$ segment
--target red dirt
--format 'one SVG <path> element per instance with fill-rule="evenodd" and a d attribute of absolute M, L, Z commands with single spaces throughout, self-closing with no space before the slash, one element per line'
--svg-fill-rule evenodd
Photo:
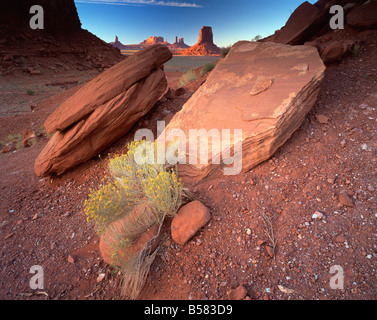
<path fill-rule="evenodd" d="M 189 187 L 197 200 L 201 200 L 209 209 L 212 215 L 211 222 L 183 247 L 174 244 L 169 233 L 170 220 L 165 225 L 156 260 L 140 299 L 227 299 L 229 290 L 243 284 L 252 299 L 376 299 L 377 217 L 376 187 L 377 119 L 377 32 L 366 34 L 362 48 L 358 54 L 347 56 L 341 64 L 328 67 L 318 101 L 301 127 L 285 145 L 270 159 L 249 172 L 238 176 L 224 178 Z M 39 180 L 33 171 L 34 160 L 47 142 L 47 138 L 42 138 L 32 147 L 0 155 L 1 190 L 0 217 L 1 258 L 2 258 L 0 299 L 93 299 L 100 300 L 121 299 L 119 287 L 120 276 L 115 273 L 102 261 L 98 249 L 99 239 L 83 213 L 83 205 L 90 188 L 97 188 L 106 172 L 107 153 L 125 153 L 125 147 L 139 127 L 150 128 L 156 131 L 156 121 L 179 111 L 192 92 L 158 105 L 127 135 L 102 154 L 102 160 L 96 158 L 60 177 Z M 61 94 L 42 101 L 47 93 L 37 93 L 38 103 L 35 111 L 0 118 L 0 141 L 10 133 L 17 134 L 30 127 L 39 127 L 56 106 L 76 90 L 77 87 L 58 90 Z M 32 290 L 28 284 L 33 275 L 28 271 L 34 264 L 44 267 L 44 290 Z M 344 290 L 330 289 L 330 267 L 338 265 L 344 269 Z M 266 233 L 265 216 L 270 217 L 277 245 L 274 253 L 269 248 L 270 240 Z M 347 192 L 355 207 L 346 207 L 338 203 L 340 192 Z M 18 102 L 21 94 L 16 90 L 7 97 L 6 107 Z M 22 94 L 28 86 L 24 76 L 18 75 L 12 82 L 22 86 Z M 60 75 L 59 81 L 66 83 L 82 73 Z M 319 123 L 315 117 L 319 114 L 329 117 L 328 125 Z M 324 214 L 323 220 L 311 219 L 316 210 Z M 289 294 L 280 291 L 279 285 L 294 290 Z M 96 283 L 100 273 L 106 273 L 105 279 Z M 1 88 L 6 80 L 5 76 L 1 81 Z"/>

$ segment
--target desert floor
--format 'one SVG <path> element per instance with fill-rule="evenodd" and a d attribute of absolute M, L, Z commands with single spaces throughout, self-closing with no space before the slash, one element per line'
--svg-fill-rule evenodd
<path fill-rule="evenodd" d="M 377 231 L 376 171 L 377 165 L 377 34 L 373 33 L 357 55 L 350 55 L 339 64 L 328 67 L 318 100 L 301 127 L 274 156 L 251 171 L 234 177 L 224 177 L 198 185 L 188 186 L 196 198 L 201 201 L 210 209 L 212 220 L 184 248 L 174 244 L 169 233 L 170 220 L 165 225 L 157 256 L 140 299 L 227 299 L 229 290 L 244 284 L 251 299 L 377 299 Z M 34 146 L 0 154 L 0 236 L 1 240 L 0 299 L 94 299 L 98 300 L 121 299 L 119 287 L 120 277 L 102 261 L 98 248 L 99 239 L 83 213 L 83 205 L 90 188 L 97 188 L 106 174 L 107 154 L 126 153 L 126 143 L 132 140 L 135 130 L 141 127 L 156 129 L 156 121 L 164 119 L 168 121 L 186 102 L 204 79 L 200 79 L 187 86 L 185 94 L 158 105 L 122 139 L 102 153 L 102 159 L 96 158 L 60 177 L 41 179 L 34 174 L 34 161 L 49 139 L 43 135 Z M 43 122 L 56 106 L 99 73 L 72 71 L 61 74 L 51 75 L 2 77 L 0 81 L 0 140 L 6 140 L 10 134 L 16 136 L 29 128 L 43 131 Z M 32 290 L 29 285 L 32 275 L 29 270 L 34 264 L 44 267 L 44 290 Z M 333 266 L 340 266 L 344 272 L 344 290 L 330 288 Z M 166 72 L 171 86 L 176 87 L 180 72 Z M 346 192 L 352 201 L 352 206 L 346 206 L 339 194 Z M 314 212 L 322 212 L 323 219 L 313 219 Z M 107 274 L 102 281 L 96 281 L 101 273 Z M 28 95 L 26 90 L 33 90 L 36 94 Z M 270 248 L 276 245 L 273 253 Z"/>

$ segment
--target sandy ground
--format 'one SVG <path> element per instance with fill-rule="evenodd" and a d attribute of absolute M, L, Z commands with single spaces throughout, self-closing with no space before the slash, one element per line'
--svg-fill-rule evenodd
<path fill-rule="evenodd" d="M 377 34 L 372 33 L 358 54 L 348 56 L 341 64 L 328 67 L 318 100 L 301 127 L 285 145 L 269 160 L 247 173 L 187 187 L 210 209 L 212 220 L 184 248 L 174 244 L 169 233 L 170 220 L 166 222 L 155 262 L 140 299 L 217 299 L 228 299 L 228 291 L 243 284 L 251 299 L 274 299 L 278 300 L 301 299 L 376 299 L 377 237 L 376 165 L 377 157 L 377 64 Z M 34 146 L 0 155 L 0 236 L 1 240 L 0 299 L 90 299 L 100 300 L 121 299 L 119 292 L 120 276 L 103 262 L 98 250 L 99 239 L 83 213 L 83 205 L 90 188 L 96 188 L 106 173 L 107 153 L 125 153 L 125 146 L 139 126 L 156 130 L 156 121 L 169 118 L 179 110 L 201 83 L 201 79 L 189 86 L 186 94 L 156 106 L 129 134 L 102 153 L 102 160 L 96 158 L 58 178 L 40 179 L 34 173 L 33 162 L 47 142 L 47 137 L 42 136 Z M 85 72 L 78 72 L 53 81 L 62 84 L 50 87 L 51 78 L 1 78 L 1 97 L 0 140 L 29 128 L 40 128 L 48 115 L 65 99 L 77 90 L 79 79 L 85 81 L 96 75 Z M 44 290 L 30 289 L 30 268 L 35 265 L 42 266 L 44 271 Z M 330 287 L 333 266 L 340 266 L 344 273 L 344 290 L 335 290 Z M 352 206 L 346 206 L 339 196 L 344 191 L 352 202 Z M 180 74 L 168 74 L 171 85 L 175 86 Z M 32 84 L 37 85 L 34 97 L 25 94 Z M 317 115 L 328 117 L 328 123 L 319 123 Z M 314 212 L 322 212 L 323 219 L 313 219 Z M 101 273 L 107 274 L 102 281 L 96 281 Z M 34 113 L 27 109 L 30 104 L 35 104 Z M 274 255 L 269 249 L 276 243 Z"/>

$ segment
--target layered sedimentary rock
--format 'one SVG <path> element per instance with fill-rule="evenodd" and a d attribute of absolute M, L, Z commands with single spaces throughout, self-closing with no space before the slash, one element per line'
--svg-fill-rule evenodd
<path fill-rule="evenodd" d="M 35 170 L 38 176 L 47 176 L 53 174 L 60 174 L 94 157 L 128 132 L 136 122 L 150 110 L 167 89 L 167 81 L 161 66 L 172 57 L 170 50 L 162 45 L 154 45 L 139 52 L 129 57 L 120 63 L 107 70 L 84 86 L 57 108 L 47 119 L 45 123 L 46 130 L 51 133 L 57 131 L 35 161 Z"/>
<path fill-rule="evenodd" d="M 151 214 L 147 205 L 140 205 L 135 207 L 131 212 L 120 219 L 113 222 L 108 226 L 100 238 L 99 248 L 105 263 L 112 264 L 110 265 L 125 266 L 132 259 L 148 246 L 150 245 L 149 254 L 157 248 L 160 236 L 159 230 L 159 226 L 156 224 L 150 226 L 141 224 L 140 219 L 145 215 Z M 130 226 L 133 226 L 132 233 L 129 231 Z M 129 246 L 125 240 L 129 240 L 131 243 Z M 135 236 L 136 233 L 140 236 Z"/>
<path fill-rule="evenodd" d="M 165 41 L 163 37 L 152 36 L 150 37 L 139 44 L 124 45 L 119 42 L 116 41 L 110 44 L 120 49 L 121 50 L 140 50 L 147 47 L 157 44 L 160 44 L 173 49 L 176 47 L 176 44 L 170 44 L 166 39 Z M 186 47 L 181 47 L 184 48 Z"/>
<path fill-rule="evenodd" d="M 171 234 L 173 241 L 180 245 L 183 245 L 187 242 L 205 225 L 210 221 L 211 215 L 208 209 L 199 201 L 194 201 L 182 207 L 172 221 L 171 226 Z"/>
<path fill-rule="evenodd" d="M 53 75 L 52 79 L 56 73 L 62 74 L 70 70 L 84 71 L 94 69 L 101 71 L 125 59 L 120 52 L 86 30 L 81 29 L 81 25 L 75 5 L 74 0 L 24 0 L 22 1 L 0 1 L 0 62 L 0 76 L 6 76 L 12 74 L 25 75 L 25 71 L 32 76 L 42 74 L 46 76 Z M 33 15 L 28 12 L 33 5 L 41 5 L 44 12 L 44 29 L 31 29 L 29 23 Z"/>
<path fill-rule="evenodd" d="M 20 29 L 29 28 L 29 21 L 32 16 L 29 12 L 31 7 L 34 5 L 39 5 L 43 7 L 44 11 L 44 30 L 49 33 L 64 33 L 77 31 L 81 29 L 81 25 L 75 5 L 74 0 L 23 0 L 21 1 L 2 1 L 0 4 L 0 24 L 3 24 L 7 26 L 14 26 Z"/>
<path fill-rule="evenodd" d="M 242 146 L 241 154 L 234 155 L 241 158 L 239 171 L 248 171 L 260 163 L 270 158 L 291 136 L 298 129 L 316 101 L 324 75 L 325 67 L 316 49 L 308 46 L 290 46 L 266 42 L 249 42 L 243 41 L 234 45 L 226 58 L 219 62 L 206 81 L 174 117 L 159 138 L 167 137 L 173 129 L 180 129 L 186 134 L 183 144 L 186 148 L 186 164 L 181 163 L 178 167 L 180 176 L 187 182 L 197 182 L 212 177 L 224 174 L 224 169 L 235 165 L 230 165 L 232 152 L 238 150 L 232 146 Z M 198 154 L 192 154 L 190 141 L 193 130 L 204 130 L 211 137 L 219 133 L 222 140 L 228 132 L 230 138 L 228 151 L 213 143 L 213 139 L 209 138 L 208 153 L 208 163 L 202 160 L 198 151 L 206 143 L 205 139 L 200 141 L 200 146 L 197 147 Z M 237 136 L 235 130 L 242 130 L 241 134 Z M 191 161 L 196 155 L 197 165 Z M 214 159 L 222 159 L 217 164 Z M 237 174 L 237 167 L 232 174 Z"/>
<path fill-rule="evenodd" d="M 168 49 L 161 45 L 154 45 L 143 50 L 129 57 L 120 63 L 107 70 L 91 81 L 60 105 L 46 120 L 44 125 L 47 131 L 51 134 L 57 130 L 62 131 L 91 113 L 97 108 L 127 90 L 134 84 L 147 76 L 167 61 L 171 59 L 172 56 Z"/>
<path fill-rule="evenodd" d="M 141 44 L 143 45 L 147 45 L 160 44 L 164 43 L 164 38 L 162 37 L 152 36 L 142 42 Z"/>
<path fill-rule="evenodd" d="M 305 39 L 305 33 L 314 23 L 320 12 L 318 8 L 308 2 L 304 2 L 295 10 L 288 20 L 285 26 L 278 32 L 273 40 L 274 42 L 286 44 L 298 44 Z"/>
<path fill-rule="evenodd" d="M 176 41 L 172 44 L 168 46 L 169 48 L 174 50 L 179 49 L 187 49 L 191 47 L 189 46 L 188 45 L 184 43 L 184 38 L 178 38 L 176 35 L 175 40 Z"/>
<path fill-rule="evenodd" d="M 344 55 L 345 55 L 351 51 L 355 44 L 355 41 L 351 40 L 341 40 L 337 41 L 330 41 L 326 43 L 321 45 L 321 44 L 317 45 L 320 55 L 323 61 L 327 64 L 340 62 Z"/>
<path fill-rule="evenodd" d="M 214 45 L 213 44 L 213 34 L 212 29 L 211 27 L 203 26 L 201 30 L 200 31 L 198 42 L 198 44 L 204 44 L 206 43 Z"/>
<path fill-rule="evenodd" d="M 115 39 L 113 43 L 112 41 L 110 44 L 111 45 L 114 47 L 119 49 L 120 50 L 125 50 L 128 48 L 120 42 L 117 35 L 116 37 L 115 35 Z"/>
<path fill-rule="evenodd" d="M 365 21 L 364 15 L 367 14 L 371 22 L 375 19 L 376 13 L 368 12 L 365 8 L 365 6 L 359 6 L 366 1 L 362 0 L 321 0 L 312 5 L 307 1 L 301 4 L 292 14 L 283 28 L 279 30 L 272 36 L 265 39 L 266 41 L 270 41 L 285 44 L 299 45 L 309 41 L 321 33 L 331 31 L 330 26 L 330 20 L 334 15 L 330 13 L 330 8 L 335 5 L 343 6 L 345 14 L 346 14 L 351 10 L 357 13 L 353 16 L 359 21 Z M 349 24 L 348 17 L 351 15 L 351 22 L 352 20 L 352 16 L 351 14 L 346 17 Z M 356 18 L 358 15 L 362 19 Z M 358 8 L 351 9 L 356 6 Z M 365 23 L 369 24 L 370 22 Z"/>
<path fill-rule="evenodd" d="M 360 28 L 377 28 L 377 1 L 376 0 L 369 2 L 367 2 L 363 5 L 353 8 L 351 12 L 347 15 L 346 20 L 349 25 L 353 27 Z"/>
<path fill-rule="evenodd" d="M 220 48 L 219 48 L 214 44 L 213 39 L 213 34 L 212 29 L 211 27 L 203 26 L 200 32 L 199 36 L 198 43 L 186 50 L 180 52 L 181 55 L 198 55 L 202 56 L 209 55 L 219 55 L 220 53 Z"/>

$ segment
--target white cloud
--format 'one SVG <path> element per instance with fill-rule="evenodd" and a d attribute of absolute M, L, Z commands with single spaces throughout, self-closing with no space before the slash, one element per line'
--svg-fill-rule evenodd
<path fill-rule="evenodd" d="M 75 0 L 76 3 L 85 3 L 96 4 L 119 5 L 131 5 L 140 6 L 145 5 L 162 6 L 174 7 L 197 8 L 202 8 L 202 6 L 195 3 L 185 2 L 173 1 L 157 0 Z"/>

